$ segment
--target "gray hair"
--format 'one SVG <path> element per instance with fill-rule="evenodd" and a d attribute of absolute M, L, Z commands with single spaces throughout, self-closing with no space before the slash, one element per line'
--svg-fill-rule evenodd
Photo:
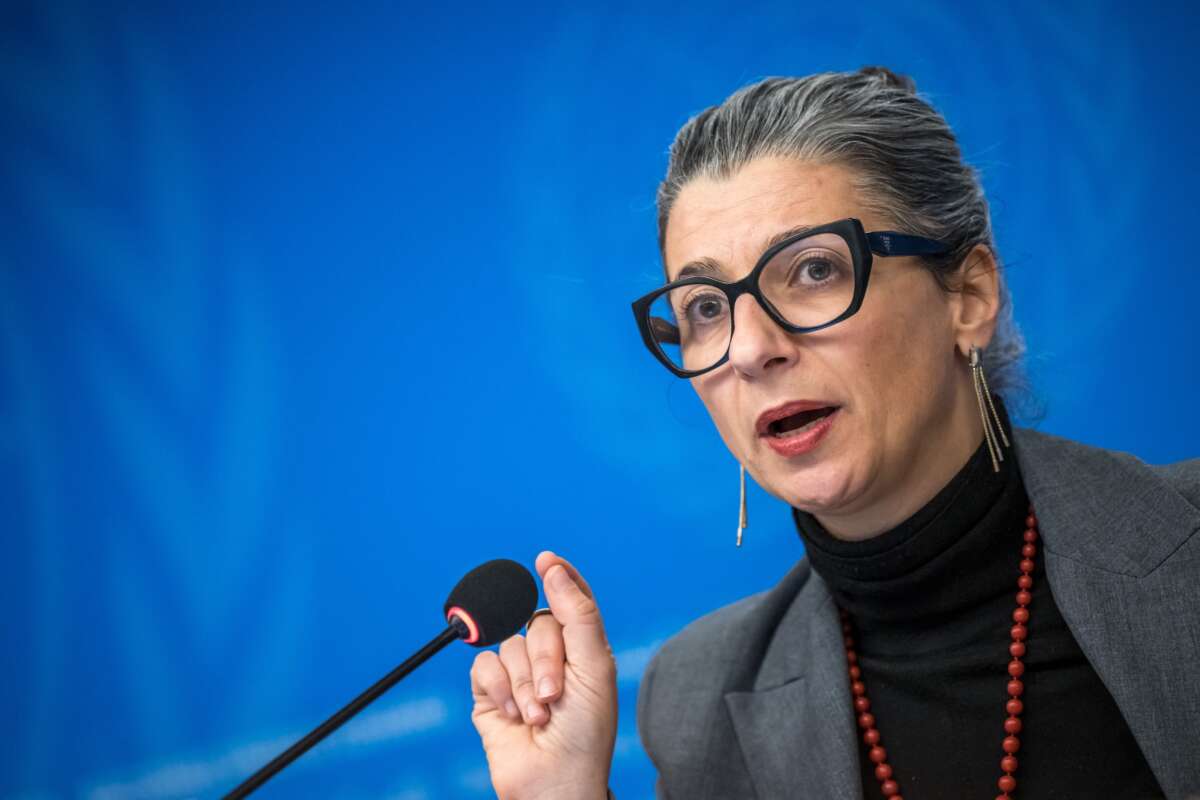
<path fill-rule="evenodd" d="M 695 177 L 727 178 L 758 157 L 785 157 L 844 165 L 852 169 L 854 187 L 868 209 L 895 225 L 899 230 L 950 243 L 952 249 L 947 255 L 922 259 L 943 290 L 954 291 L 953 275 L 972 247 L 982 243 L 995 253 L 989 210 L 977 170 L 963 162 L 955 136 L 941 114 L 917 94 L 913 80 L 874 65 L 854 72 L 826 72 L 799 78 L 769 78 L 740 89 L 720 104 L 698 113 L 680 129 L 671 147 L 668 171 L 657 193 L 659 246 L 662 250 L 670 211 L 682 188 Z M 992 390 L 1007 397 L 1025 387 L 1022 359 L 1026 347 L 1012 316 L 1010 292 L 1000 271 L 1000 309 L 994 338 L 982 357 Z"/>

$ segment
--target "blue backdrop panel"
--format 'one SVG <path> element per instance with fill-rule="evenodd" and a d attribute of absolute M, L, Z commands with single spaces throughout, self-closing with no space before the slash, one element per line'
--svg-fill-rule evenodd
<path fill-rule="evenodd" d="M 0 592 L 10 613 L 0 638 L 0 702 L 7 728 L 0 754 L 0 797 L 122 800 L 219 795 L 436 633 L 443 594 L 470 565 L 494 556 L 531 560 L 544 547 L 574 559 L 601 599 L 620 668 L 621 718 L 612 783 L 623 800 L 652 796 L 652 770 L 636 738 L 633 705 L 642 668 L 662 640 L 698 614 L 770 585 L 802 554 L 785 506 L 752 486 L 747 546 L 734 551 L 738 470 L 691 391 L 643 352 L 627 303 L 660 282 L 652 200 L 672 134 L 689 116 L 757 77 L 884 64 L 911 75 L 957 130 L 967 158 L 982 170 L 1030 359 L 1042 429 L 1162 462 L 1198 454 L 1195 200 L 1197 12 L 1104 4 L 865 2 L 837 7 L 690 3 L 685 17 L 670 4 L 428 8 L 381 2 L 330 8 L 210 3 L 154 9 L 75 2 L 7 3 L 0 15 L 0 507 L 4 508 Z M 455 646 L 262 790 L 263 797 L 478 798 L 490 793 L 483 756 L 469 718 L 469 648 Z"/>

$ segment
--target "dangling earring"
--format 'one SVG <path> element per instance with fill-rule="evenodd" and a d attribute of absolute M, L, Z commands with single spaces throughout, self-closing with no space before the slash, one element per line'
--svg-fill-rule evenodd
<path fill-rule="evenodd" d="M 741 547 L 743 531 L 747 526 L 746 486 L 745 477 L 745 469 L 744 464 L 740 464 L 740 501 L 739 518 L 736 541 L 736 546 Z"/>
<path fill-rule="evenodd" d="M 1003 453 L 1000 447 L 1000 441 L 1007 448 L 1010 444 L 994 405 L 982 366 L 982 354 L 978 347 L 972 345 L 969 355 L 969 362 L 985 435 L 995 472 L 999 472 L 999 464 L 1003 459 Z M 993 429 L 993 419 L 996 425 Z"/>

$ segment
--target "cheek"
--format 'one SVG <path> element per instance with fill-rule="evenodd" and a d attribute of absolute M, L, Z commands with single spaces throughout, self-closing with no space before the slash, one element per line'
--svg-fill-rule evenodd
<path fill-rule="evenodd" d="M 727 448 L 741 460 L 743 449 L 733 433 L 737 430 L 737 408 L 734 383 L 735 379 L 726 365 L 715 371 L 691 380 L 692 385 L 714 423 Z"/>
<path fill-rule="evenodd" d="M 867 338 L 869 351 L 862 355 L 874 396 L 885 401 L 880 413 L 891 422 L 923 416 L 929 403 L 939 403 L 945 388 L 947 356 L 954 348 L 953 332 L 948 322 L 945 297 L 926 291 L 915 293 L 916 297 L 897 298 L 890 314 L 875 321 Z"/>
<path fill-rule="evenodd" d="M 857 365 L 856 373 L 847 377 L 856 384 L 855 394 L 872 406 L 871 415 L 883 422 L 913 415 L 924 400 L 938 396 L 946 352 L 954 346 L 952 331 L 948 325 L 947 304 L 939 289 L 911 285 L 905 286 L 887 286 L 875 296 L 875 304 L 850 322 L 859 323 L 848 343 L 854 350 L 851 362 Z"/>

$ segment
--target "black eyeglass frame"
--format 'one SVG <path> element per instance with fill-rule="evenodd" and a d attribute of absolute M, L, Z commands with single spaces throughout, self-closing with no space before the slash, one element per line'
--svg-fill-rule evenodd
<path fill-rule="evenodd" d="M 948 254 L 953 248 L 947 243 L 919 236 L 891 231 L 866 232 L 858 218 L 847 218 L 802 231 L 781 241 L 765 251 L 749 274 L 736 282 L 726 283 L 706 276 L 694 276 L 671 282 L 634 301 L 632 309 L 645 345 L 672 373 L 681 378 L 696 377 L 719 367 L 728 360 L 729 348 L 717 362 L 701 370 L 686 370 L 676 366 L 661 348 L 653 333 L 650 311 L 651 304 L 665 293 L 686 285 L 709 285 L 721 290 L 727 297 L 731 311 L 730 325 L 730 343 L 734 332 L 732 312 L 738 298 L 744 294 L 751 294 L 777 325 L 789 333 L 802 334 L 822 330 L 847 319 L 860 309 L 868 284 L 874 254 L 882 256 L 935 256 Z M 846 310 L 832 320 L 816 326 L 797 326 L 789 323 L 762 293 L 758 283 L 759 276 L 774 256 L 797 241 L 823 233 L 837 233 L 850 246 L 855 282 L 854 294 Z"/>

